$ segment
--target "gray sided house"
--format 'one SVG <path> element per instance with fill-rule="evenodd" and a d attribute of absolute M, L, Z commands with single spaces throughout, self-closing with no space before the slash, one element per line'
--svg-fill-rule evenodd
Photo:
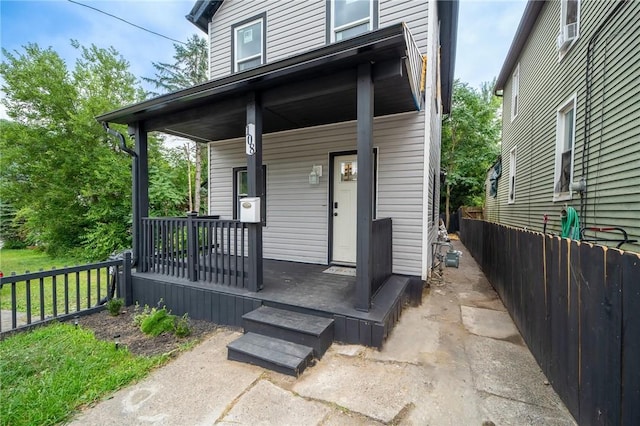
<path fill-rule="evenodd" d="M 132 278 L 131 299 L 149 302 L 160 297 L 182 311 L 223 324 L 244 325 L 246 341 L 230 346 L 229 357 L 267 365 L 266 356 L 247 355 L 248 348 L 275 348 L 259 339 L 264 335 L 313 346 L 313 356 L 321 357 L 327 342 L 335 340 L 381 347 L 410 294 L 417 303 L 431 263 L 431 243 L 436 238 L 439 192 L 440 122 L 450 109 L 458 2 L 413 0 L 247 1 L 197 1 L 187 19 L 208 34 L 210 49 L 210 82 L 101 115 L 101 122 L 127 124 L 135 140 L 135 160 L 134 255 L 137 266 Z M 148 131 L 159 131 L 190 138 L 209 147 L 209 217 L 190 215 L 185 218 L 149 218 L 146 137 Z M 316 347 L 305 338 L 295 339 L 292 331 L 313 335 L 322 342 Z M 277 369 L 297 375 L 304 366 L 298 366 Z"/>
<path fill-rule="evenodd" d="M 508 225 L 542 231 L 544 214 L 549 216 L 547 232 L 559 233 L 561 212 L 566 207 L 574 207 L 579 214 L 581 227 L 586 228 L 583 239 L 634 251 L 640 251 L 640 176 L 640 22 L 640 1 L 608 1 L 563 0 L 559 1 L 529 1 L 497 82 L 496 92 L 503 95 L 502 175 L 498 182 L 497 197 L 488 194 L 485 209 L 488 220 Z M 628 239 L 637 242 L 620 244 L 624 234 L 620 229 L 628 234 Z"/>

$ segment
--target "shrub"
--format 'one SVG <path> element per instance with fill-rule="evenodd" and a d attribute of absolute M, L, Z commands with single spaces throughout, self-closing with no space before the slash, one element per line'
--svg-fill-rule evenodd
<path fill-rule="evenodd" d="M 175 325 L 175 335 L 179 337 L 186 337 L 191 334 L 190 323 L 189 318 L 186 312 L 182 317 L 176 318 Z"/>
<path fill-rule="evenodd" d="M 185 313 L 181 318 L 171 314 L 164 304 L 161 298 L 156 307 L 151 308 L 146 304 L 142 309 L 137 302 L 134 309 L 133 323 L 144 333 L 155 337 L 164 332 L 174 333 L 178 337 L 185 337 L 191 334 L 189 316 Z"/>
<path fill-rule="evenodd" d="M 107 308 L 109 312 L 112 316 L 117 316 L 119 315 L 124 304 L 124 300 L 121 298 L 113 298 L 108 300 L 107 304 Z"/>
<path fill-rule="evenodd" d="M 159 335 L 164 332 L 173 332 L 175 328 L 175 316 L 170 314 L 165 307 L 157 310 L 143 320 L 140 328 L 141 331 L 154 337 Z"/>

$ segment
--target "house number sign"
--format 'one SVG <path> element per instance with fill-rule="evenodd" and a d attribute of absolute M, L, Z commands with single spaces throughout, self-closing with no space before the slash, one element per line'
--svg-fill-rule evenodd
<path fill-rule="evenodd" d="M 246 154 L 250 156 L 255 154 L 255 125 L 251 123 L 249 123 L 246 127 Z"/>

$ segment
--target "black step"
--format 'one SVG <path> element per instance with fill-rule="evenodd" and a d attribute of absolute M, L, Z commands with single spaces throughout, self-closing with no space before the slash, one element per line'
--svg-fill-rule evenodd
<path fill-rule="evenodd" d="M 311 362 L 313 358 L 313 349 L 310 347 L 275 338 L 252 333 L 246 333 L 238 339 L 227 345 L 228 351 L 228 359 L 257 365 L 277 372 L 298 377 Z"/>
<path fill-rule="evenodd" d="M 321 358 L 333 341 L 334 331 L 333 319 L 273 308 L 265 305 L 248 313 L 243 316 L 243 324 L 245 332 L 252 332 L 312 347 L 316 358 Z"/>

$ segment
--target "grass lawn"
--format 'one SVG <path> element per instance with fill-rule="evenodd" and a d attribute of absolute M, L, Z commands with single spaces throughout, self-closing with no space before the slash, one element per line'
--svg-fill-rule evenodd
<path fill-rule="evenodd" d="M 72 258 L 53 258 L 38 250 L 28 249 L 0 249 L 0 269 L 7 277 L 12 271 L 19 275 L 26 271 L 35 272 L 41 269 L 48 270 L 53 267 L 60 268 L 66 266 L 70 266 L 85 263 Z"/>
<path fill-rule="evenodd" d="M 20 333 L 0 341 L 0 425 L 51 425 L 67 420 L 75 410 L 84 405 L 98 400 L 102 397 L 146 375 L 150 370 L 166 361 L 167 356 L 145 357 L 134 356 L 125 349 L 115 349 L 114 343 L 96 340 L 92 332 L 69 324 L 55 323 L 29 332 Z"/>
<path fill-rule="evenodd" d="M 95 305 L 99 300 L 97 290 L 98 278 L 100 282 L 100 297 L 104 297 L 107 293 L 108 280 L 108 272 L 106 268 L 99 271 L 94 271 L 68 275 L 66 281 L 63 275 L 56 277 L 56 306 L 58 314 L 64 313 L 68 304 L 70 313 L 77 310 L 77 301 L 84 308 Z M 0 253 L 0 269 L 7 278 L 12 271 L 22 275 L 25 271 L 35 272 L 55 268 L 59 269 L 68 266 L 73 266 L 84 263 L 71 258 L 52 258 L 40 251 L 27 249 L 20 250 L 2 249 Z M 40 280 L 33 280 L 29 283 L 19 281 L 15 286 L 17 311 L 22 312 L 27 312 L 27 293 L 30 293 L 32 321 L 40 320 L 40 305 L 41 291 L 44 302 L 44 312 L 45 316 L 53 314 L 53 278 L 48 278 Z M 5 285 L 0 291 L 0 309 L 11 310 L 11 297 L 12 285 Z M 68 297 L 65 301 L 65 286 L 68 290 Z M 86 288 L 90 282 L 90 291 Z"/>

